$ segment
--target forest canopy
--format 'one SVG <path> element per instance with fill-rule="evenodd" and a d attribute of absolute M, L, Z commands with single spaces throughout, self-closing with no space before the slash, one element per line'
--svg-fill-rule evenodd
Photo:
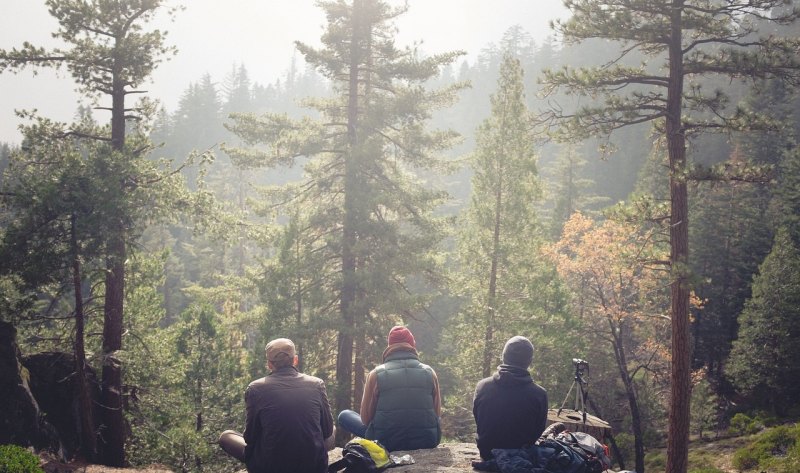
<path fill-rule="evenodd" d="M 191 78 L 173 111 L 156 102 L 144 91 L 155 70 L 181 50 L 154 21 L 161 14 L 180 22 L 182 12 L 158 0 L 46 0 L 61 47 L 0 44 L 0 75 L 58 68 L 83 95 L 72 121 L 61 122 L 34 111 L 20 111 L 22 142 L 0 144 L 0 334 L 20 366 L 10 379 L 26 380 L 40 405 L 65 414 L 56 428 L 63 453 L 114 466 L 160 463 L 180 471 L 236 471 L 242 468 L 215 445 L 221 431 L 244 427 L 244 391 L 250 381 L 268 374 L 264 345 L 273 338 L 288 337 L 296 344 L 300 370 L 324 380 L 335 413 L 359 407 L 368 372 L 381 363 L 389 327 L 404 324 L 414 333 L 420 357 L 437 371 L 443 399 L 441 426 L 446 440 L 474 442 L 475 426 L 471 410 L 475 384 L 496 370 L 506 339 L 525 335 L 536 347 L 530 373 L 557 409 L 570 394 L 574 359 L 589 360 L 590 410 L 613 426 L 615 464 L 646 472 L 645 453 L 667 445 L 667 471 L 688 471 L 688 435 L 725 429 L 737 413 L 795 419 L 800 410 L 793 374 L 799 365 L 800 210 L 800 77 L 798 7 L 792 1 L 567 0 L 570 17 L 554 23 L 554 36 L 538 42 L 522 26 L 513 26 L 473 58 L 459 50 L 428 52 L 397 39 L 408 3 L 382 0 L 318 1 L 326 21 L 319 44 L 295 43 L 298 61 L 280 80 L 261 84 L 244 64 L 232 64 L 220 83 L 209 74 Z M 37 384 L 43 364 L 72 383 L 72 390 L 45 403 L 48 387 Z M 44 448 L 44 441 L 20 431 L 0 433 L 0 442 Z"/>

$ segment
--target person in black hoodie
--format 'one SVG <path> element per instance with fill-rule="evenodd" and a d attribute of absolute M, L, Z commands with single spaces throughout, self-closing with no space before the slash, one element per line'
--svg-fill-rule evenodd
<path fill-rule="evenodd" d="M 493 459 L 492 448 L 515 449 L 531 444 L 540 437 L 546 426 L 548 403 L 546 391 L 540 386 L 533 382 L 528 370 L 533 358 L 534 347 L 526 337 L 514 336 L 505 343 L 502 356 L 503 362 L 493 376 L 481 380 L 476 387 L 473 404 L 473 413 L 477 427 L 477 445 L 483 460 Z"/>

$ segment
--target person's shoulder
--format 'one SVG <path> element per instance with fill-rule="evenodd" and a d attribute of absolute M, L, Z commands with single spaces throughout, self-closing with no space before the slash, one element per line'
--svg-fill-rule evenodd
<path fill-rule="evenodd" d="M 542 394 L 546 396 L 547 392 L 545 388 L 538 384 L 534 382 L 531 383 L 532 389 L 532 390 L 538 393 Z"/>
<path fill-rule="evenodd" d="M 476 390 L 482 388 L 483 386 L 490 385 L 494 384 L 495 379 L 494 376 L 490 376 L 480 380 L 476 385 Z"/>
<path fill-rule="evenodd" d="M 267 377 L 261 377 L 250 382 L 247 387 L 248 390 L 262 385 L 266 383 L 267 379 Z"/>
<path fill-rule="evenodd" d="M 249 383 L 245 391 L 245 395 L 246 397 L 262 389 L 267 383 L 267 377 L 263 377 L 254 380 Z"/>
<path fill-rule="evenodd" d="M 321 379 L 315 376 L 303 373 L 299 373 L 300 378 L 305 381 L 311 383 L 319 384 L 323 384 L 324 386 L 324 381 Z"/>

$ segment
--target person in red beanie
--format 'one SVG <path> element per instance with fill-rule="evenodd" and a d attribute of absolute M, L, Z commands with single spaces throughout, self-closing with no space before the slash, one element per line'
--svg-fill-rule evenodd
<path fill-rule="evenodd" d="M 383 354 L 383 363 L 370 372 L 367 378 L 359 413 L 349 410 L 342 411 L 337 418 L 342 428 L 360 437 L 379 441 L 388 451 L 435 448 L 441 440 L 439 420 L 441 413 L 441 401 L 437 374 L 431 367 L 419 361 L 414 336 L 408 328 L 396 325 L 390 330 L 387 341 L 388 345 Z"/>

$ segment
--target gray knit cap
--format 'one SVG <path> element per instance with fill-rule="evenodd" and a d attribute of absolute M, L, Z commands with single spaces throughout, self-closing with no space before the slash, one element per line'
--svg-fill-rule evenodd
<path fill-rule="evenodd" d="M 529 367 L 532 361 L 533 357 L 534 348 L 532 344 L 526 337 L 520 336 L 514 336 L 507 341 L 504 347 L 502 356 L 504 364 L 510 365 L 526 369 Z"/>

